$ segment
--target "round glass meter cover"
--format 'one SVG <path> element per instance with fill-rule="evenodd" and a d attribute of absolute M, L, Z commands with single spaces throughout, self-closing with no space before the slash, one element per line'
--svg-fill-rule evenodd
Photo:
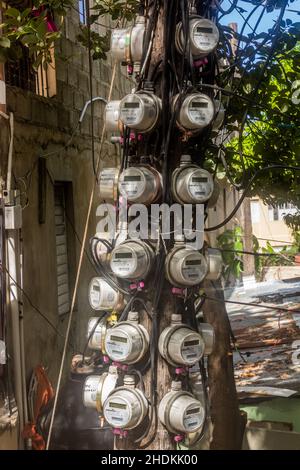
<path fill-rule="evenodd" d="M 112 396 L 111 398 L 108 398 L 104 408 L 104 415 L 106 420 L 111 424 L 117 427 L 120 426 L 120 427 L 125 426 L 129 423 L 130 419 L 130 410 L 128 405 L 125 400 L 122 400 L 121 397 L 116 397 Z"/>
<path fill-rule="evenodd" d="M 196 169 L 189 177 L 188 182 L 188 190 L 193 199 L 201 201 L 205 201 L 211 197 L 213 190 L 213 183 L 211 175 L 200 169 Z"/>
<path fill-rule="evenodd" d="M 132 198 L 136 198 L 141 196 L 145 190 L 145 178 L 142 171 L 137 169 L 130 168 L 130 169 L 124 171 L 124 172 L 120 177 L 120 181 L 119 186 L 121 194 L 125 197 Z"/>
<path fill-rule="evenodd" d="M 210 124 L 214 117 L 215 112 L 213 102 L 209 98 L 204 96 L 200 97 L 195 96 L 190 100 L 188 108 L 189 118 L 190 116 L 191 121 L 200 126 L 206 126 Z"/>
<path fill-rule="evenodd" d="M 120 118 L 126 126 L 130 126 L 138 124 L 142 120 L 143 112 L 143 104 L 141 100 L 138 96 L 134 95 L 129 95 L 121 101 L 120 112 Z"/>
<path fill-rule="evenodd" d="M 208 21 L 201 19 L 194 23 L 192 35 L 195 44 L 198 49 L 204 52 L 210 53 L 217 47 L 219 39 L 219 33 L 217 28 L 214 24 Z"/>
<path fill-rule="evenodd" d="M 192 364 L 196 362 L 201 358 L 203 349 L 201 340 L 198 335 L 197 333 L 191 333 L 183 342 L 181 348 L 181 353 L 183 360 L 187 363 Z"/>
<path fill-rule="evenodd" d="M 130 275 L 135 272 L 137 264 L 136 256 L 134 252 L 126 247 L 123 247 L 118 249 L 118 250 L 114 252 L 111 264 L 112 269 L 115 274 L 121 277 Z"/>
<path fill-rule="evenodd" d="M 190 282 L 195 280 L 195 283 L 200 282 L 203 278 L 206 272 L 206 268 L 203 257 L 200 253 L 192 253 L 188 255 L 187 254 L 184 260 L 181 269 L 183 278 Z"/>
<path fill-rule="evenodd" d="M 108 355 L 116 360 L 121 359 L 128 357 L 130 350 L 130 344 L 127 337 L 124 333 L 119 330 L 110 332 L 106 337 L 105 346 Z"/>
<path fill-rule="evenodd" d="M 204 412 L 203 408 L 199 403 L 199 407 L 195 402 L 195 404 L 190 406 L 187 410 L 185 410 L 183 421 L 184 426 L 188 433 L 189 432 L 194 432 L 200 429 L 203 423 L 204 416 Z"/>

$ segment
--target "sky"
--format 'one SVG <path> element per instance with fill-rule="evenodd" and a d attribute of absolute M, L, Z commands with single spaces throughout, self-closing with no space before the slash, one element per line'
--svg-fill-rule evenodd
<path fill-rule="evenodd" d="M 267 30 L 271 28 L 278 17 L 280 9 L 275 9 L 274 11 L 269 13 L 265 13 L 257 30 L 257 32 L 267 32 Z M 284 19 L 290 19 L 294 22 L 300 22 L 300 0 L 295 0 L 292 2 L 290 0 L 285 13 Z M 238 23 L 238 30 L 240 31 L 244 23 L 243 19 L 236 9 L 235 11 L 225 16 L 220 23 L 227 24 L 234 22 Z M 242 8 L 247 11 L 241 14 L 246 18 L 251 11 L 254 7 L 254 5 L 242 0 L 238 0 L 237 6 Z M 259 7 L 257 11 L 253 15 L 249 21 L 250 24 L 253 28 L 261 12 L 263 7 Z M 226 11 L 230 6 L 233 0 L 223 0 L 221 4 L 222 8 Z M 245 35 L 251 32 L 250 28 L 246 26 Z M 294 10 L 293 12 L 288 10 Z"/>

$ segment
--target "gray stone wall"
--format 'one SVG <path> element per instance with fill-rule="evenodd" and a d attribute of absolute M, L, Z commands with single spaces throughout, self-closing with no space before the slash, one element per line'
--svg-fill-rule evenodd
<path fill-rule="evenodd" d="M 65 36 L 56 48 L 57 96 L 47 99 L 13 87 L 8 87 L 7 92 L 8 111 L 13 111 L 15 119 L 15 136 L 13 166 L 15 185 L 23 192 L 22 199 L 24 206 L 28 197 L 27 204 L 23 211 L 24 273 L 24 289 L 35 306 L 53 322 L 63 335 L 66 327 L 67 315 L 59 317 L 57 310 L 56 260 L 54 221 L 54 195 L 51 180 L 72 182 L 74 207 L 74 224 L 77 235 L 74 249 L 77 262 L 79 257 L 80 247 L 77 236 L 82 239 L 90 194 L 94 180 L 91 151 L 91 111 L 89 107 L 85 118 L 67 149 L 64 148 L 77 122 L 84 103 L 89 99 L 89 75 L 87 51 L 75 41 L 79 25 L 78 13 L 73 11 L 69 14 L 65 27 Z M 28 378 L 34 366 L 41 364 L 47 367 L 50 378 L 55 386 L 62 351 L 63 341 L 24 299 L 26 366 Z M 94 272 L 85 256 L 83 264 L 71 338 L 68 362 L 73 353 L 81 350 L 85 339 L 87 320 L 92 313 L 88 303 L 88 283 Z M 94 62 L 93 84 L 94 96 L 99 95 L 107 99 L 112 75 L 112 61 L 110 57 L 106 62 Z M 47 168 L 51 176 L 47 177 L 46 204 L 46 219 L 44 224 L 38 223 L 38 183 L 37 158 L 45 154 L 47 161 Z M 103 123 L 104 104 L 96 103 L 94 109 L 95 152 L 97 159 Z M 125 78 L 126 70 L 119 67 L 113 92 L 113 98 L 122 97 L 130 88 Z M 118 160 L 118 149 L 105 140 L 101 156 L 101 164 L 107 166 Z M 5 174 L 5 164 L 7 157 L 7 130 L 1 129 L 1 150 L 2 178 Z M 89 226 L 89 237 L 94 234 L 96 226 L 96 206 L 100 202 L 96 194 Z M 57 152 L 48 156 L 49 152 Z M 69 366 L 67 361 L 66 372 Z"/>

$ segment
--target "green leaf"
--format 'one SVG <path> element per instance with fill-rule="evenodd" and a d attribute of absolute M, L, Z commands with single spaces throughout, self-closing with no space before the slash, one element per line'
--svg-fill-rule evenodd
<path fill-rule="evenodd" d="M 10 39 L 4 36 L 0 36 L 0 47 L 5 48 L 9 48 L 11 44 L 11 43 Z"/>

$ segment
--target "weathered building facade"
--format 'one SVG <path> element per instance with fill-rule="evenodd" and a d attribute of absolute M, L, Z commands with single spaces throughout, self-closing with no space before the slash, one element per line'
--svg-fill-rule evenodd
<path fill-rule="evenodd" d="M 26 377 L 28 381 L 34 367 L 41 364 L 45 367 L 50 379 L 55 387 L 62 354 L 63 339 L 71 303 L 75 276 L 91 191 L 95 179 L 92 158 L 92 128 L 91 105 L 87 109 L 81 124 L 77 123 L 83 107 L 90 98 L 88 55 L 86 49 L 77 43 L 76 37 L 79 31 L 80 17 L 78 10 L 71 10 L 66 19 L 63 37 L 55 48 L 53 65 L 48 75 L 32 79 L 23 63 L 21 68 L 7 70 L 7 84 L 6 89 L 7 113 L 14 113 L 14 134 L 12 176 L 12 187 L 20 190 L 22 210 L 23 280 L 23 301 Z M 68 371 L 71 355 L 81 351 L 86 332 L 87 318 L 92 314 L 88 302 L 88 283 L 94 271 L 86 255 L 83 262 L 66 365 Z M 107 61 L 94 61 L 93 66 L 93 96 L 108 97 L 112 76 L 112 63 L 109 57 Z M 1 184 L 5 189 L 9 140 L 9 121 L 1 118 L 0 146 Z M 94 103 L 94 124 L 95 160 L 98 156 L 103 123 L 104 102 L 98 101 Z M 101 156 L 101 166 L 117 162 L 119 149 L 108 141 L 105 136 Z M 122 97 L 128 88 L 123 69 L 118 69 L 112 92 L 112 98 Z M 88 238 L 96 232 L 96 208 L 100 198 L 96 190 L 88 231 Z M 9 448 L 12 444 L 5 444 L 5 436 L 0 434 L 0 448 Z M 47 318 L 61 334 L 60 336 L 43 317 Z"/>

